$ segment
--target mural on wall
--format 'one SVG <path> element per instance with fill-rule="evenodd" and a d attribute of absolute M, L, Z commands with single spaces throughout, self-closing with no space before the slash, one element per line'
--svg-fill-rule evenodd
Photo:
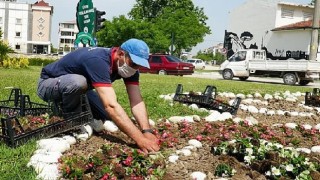
<path fill-rule="evenodd" d="M 257 49 L 259 48 L 256 44 L 256 43 L 250 45 L 249 48 L 243 43 L 246 41 L 250 41 L 253 39 L 253 35 L 250 32 L 246 31 L 241 34 L 240 39 L 237 34 L 232 32 L 228 32 L 225 30 L 224 44 L 224 48 L 226 49 L 227 54 L 227 58 L 231 57 L 234 53 L 233 48 L 235 44 L 239 49 Z M 285 60 L 289 59 L 289 58 L 298 60 L 301 59 L 308 59 L 309 57 L 306 53 L 305 51 L 299 50 L 290 50 L 280 49 L 282 48 L 277 49 L 272 53 L 267 50 L 267 47 L 263 46 L 261 49 L 266 51 L 267 57 L 273 60 Z"/>

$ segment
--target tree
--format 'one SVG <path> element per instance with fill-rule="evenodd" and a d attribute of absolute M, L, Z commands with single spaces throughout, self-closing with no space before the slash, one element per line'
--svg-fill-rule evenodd
<path fill-rule="evenodd" d="M 315 5 L 315 0 L 312 0 L 310 3 L 310 5 Z"/>
<path fill-rule="evenodd" d="M 208 18 L 204 13 L 203 8 L 195 7 L 191 0 L 137 0 L 137 4 L 135 4 L 129 15 L 132 19 L 136 19 L 143 20 L 154 23 L 165 34 L 167 39 L 171 42 L 171 34 L 175 35 L 174 36 L 174 44 L 176 47 L 178 55 L 182 49 L 189 49 L 194 46 L 203 41 L 204 36 L 211 33 L 210 28 L 206 25 L 206 21 Z M 166 49 L 171 45 L 167 44 Z"/>
<path fill-rule="evenodd" d="M 143 39 L 149 46 L 152 52 L 156 52 L 161 49 L 164 49 L 171 41 L 167 40 L 162 31 L 161 31 L 152 23 L 146 21 L 140 20 L 131 20 L 122 15 L 123 16 L 116 17 L 111 21 L 105 21 L 105 27 L 97 33 L 98 43 L 99 41 L 99 46 L 111 47 L 112 46 L 119 46 L 125 41 L 130 38 L 134 38 Z"/>
<path fill-rule="evenodd" d="M 7 43 L 2 40 L 2 30 L 0 27 L 0 65 L 1 67 L 3 65 L 3 61 L 7 58 L 8 54 L 8 53 L 13 52 L 13 51 Z"/>
<path fill-rule="evenodd" d="M 176 54 L 180 53 L 181 49 L 189 49 L 194 46 L 203 41 L 204 36 L 211 33 L 209 28 L 205 22 L 208 18 L 204 14 L 203 9 L 194 6 L 191 0 L 138 0 L 129 14 L 129 20 L 124 16 L 115 17 L 112 21 L 105 21 L 105 27 L 99 32 L 97 34 L 99 45 L 106 46 L 119 46 L 121 43 L 130 38 L 139 38 L 147 42 L 152 52 L 168 52 L 168 49 L 171 43 L 171 34 L 174 34 L 174 44 L 176 48 Z"/>

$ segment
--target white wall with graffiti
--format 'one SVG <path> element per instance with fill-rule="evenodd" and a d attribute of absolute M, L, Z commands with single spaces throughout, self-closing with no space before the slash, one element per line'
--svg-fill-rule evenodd
<path fill-rule="evenodd" d="M 247 31 L 254 35 L 251 41 L 243 42 L 248 47 L 252 44 L 256 45 L 260 48 L 265 46 L 270 53 L 274 56 L 286 56 L 289 50 L 292 57 L 297 56 L 298 51 L 299 51 L 307 56 L 309 53 L 309 46 L 311 39 L 311 28 L 290 30 L 272 31 L 273 29 L 295 23 L 309 20 L 312 18 L 313 6 L 297 4 L 288 2 L 285 2 L 277 0 L 248 0 L 238 7 L 230 11 L 229 20 L 227 31 L 236 33 L 239 36 L 242 32 Z M 233 46 L 233 50 L 237 51 L 238 47 Z"/>

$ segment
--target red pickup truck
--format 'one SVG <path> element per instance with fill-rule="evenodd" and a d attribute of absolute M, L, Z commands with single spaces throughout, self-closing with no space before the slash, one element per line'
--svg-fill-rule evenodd
<path fill-rule="evenodd" d="M 174 56 L 165 54 L 153 54 L 149 56 L 149 59 L 150 69 L 142 67 L 138 70 L 142 73 L 149 73 L 163 75 L 177 75 L 181 76 L 186 75 L 190 75 L 194 73 L 194 65 L 193 65 L 189 63 L 182 62 L 182 60 Z"/>

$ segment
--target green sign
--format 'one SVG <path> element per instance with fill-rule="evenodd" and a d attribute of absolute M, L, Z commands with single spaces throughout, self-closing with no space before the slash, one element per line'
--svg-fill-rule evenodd
<path fill-rule="evenodd" d="M 80 33 L 81 32 L 88 33 L 92 35 L 93 35 L 94 31 L 94 29 L 95 11 L 93 5 L 92 0 L 81 0 L 78 2 L 77 9 L 76 17 L 77 19 L 77 25 Z"/>
<path fill-rule="evenodd" d="M 95 46 L 96 44 L 94 39 L 91 34 L 82 32 L 81 32 L 77 34 L 77 37 L 74 43 L 76 46 L 80 46 L 79 45 L 81 42 L 85 47 L 88 43 L 89 46 Z"/>

